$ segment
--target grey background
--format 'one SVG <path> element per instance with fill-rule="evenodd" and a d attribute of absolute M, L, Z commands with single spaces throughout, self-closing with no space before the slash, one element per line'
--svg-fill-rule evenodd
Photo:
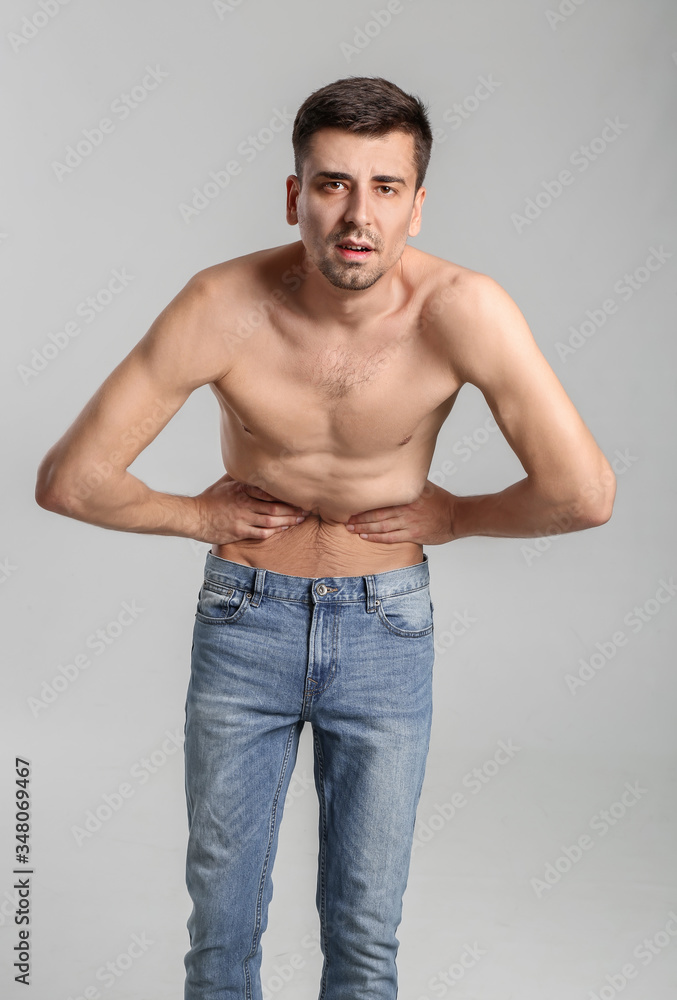
<path fill-rule="evenodd" d="M 675 858 L 675 599 L 658 588 L 676 572 L 674 517 L 675 100 L 677 93 L 677 9 L 670 1 L 577 0 L 502 3 L 405 1 L 377 33 L 372 13 L 387 6 L 346 0 L 341 5 L 243 0 L 216 8 L 209 2 L 89 2 L 71 0 L 24 42 L 11 41 L 42 8 L 13 0 L 2 11 L 2 133 L 5 139 L 0 247 L 4 323 L 2 381 L 4 508 L 0 547 L 3 630 L 0 873 L 0 990 L 7 998 L 26 995 L 13 981 L 13 756 L 32 760 L 32 997 L 53 1000 L 99 995 L 128 1000 L 181 998 L 189 903 L 184 884 L 186 824 L 181 744 L 194 608 L 207 546 L 182 539 L 104 531 L 39 509 L 32 498 L 38 462 L 166 304 L 196 271 L 218 261 L 299 238 L 284 218 L 284 180 L 293 169 L 290 123 L 248 163 L 236 147 L 267 125 L 276 108 L 293 115 L 310 91 L 346 75 L 383 75 L 426 101 L 436 134 L 421 228 L 415 246 L 494 276 L 519 304 L 543 352 L 618 474 L 614 517 L 601 528 L 540 540 L 474 538 L 428 549 L 436 616 L 435 719 L 400 938 L 400 996 L 406 1000 L 449 995 L 479 1000 L 674 997 L 677 983 L 677 874 Z M 266 997 L 306 1000 L 317 996 L 316 821 L 310 730 L 306 727 L 281 829 L 262 976 Z M 440 436 L 430 477 L 460 495 L 500 490 L 525 474 L 501 434 L 482 432 L 490 411 L 480 392 L 466 385 Z M 216 400 L 203 386 L 131 468 L 154 489 L 194 495 L 221 476 Z M 149 65 L 169 75 L 61 181 L 52 165 L 143 78 Z M 134 280 L 33 376 L 23 371 L 87 298 L 124 267 Z M 110 628 L 108 646 L 37 714 L 30 708 L 98 628 Z M 243 171 L 188 224 L 178 207 L 235 157 Z M 134 793 L 80 845 L 72 831 L 126 780 Z M 566 168 L 574 180 L 522 230 L 513 218 Z M 617 311 L 564 359 L 558 346 L 610 297 Z M 608 117 L 623 124 L 619 135 L 583 171 L 570 158 L 600 135 Z M 642 267 L 653 246 L 671 255 L 624 300 L 613 286 Z M 566 681 L 597 653 L 590 680 L 572 693 Z M 96 974 L 108 961 L 128 966 L 110 987 Z M 123 601 L 144 610 L 114 637 Z M 564 854 L 586 832 L 591 845 L 573 865 Z M 125 957 L 135 934 L 151 943 L 136 960 Z M 507 764 L 491 763 L 501 741 L 517 748 Z M 486 101 L 473 98 L 481 76 L 496 82 Z M 550 888 L 535 887 L 549 864 L 561 869 Z M 627 784 L 640 783 L 633 801 L 618 806 Z M 455 102 L 467 109 L 459 128 L 450 120 Z M 464 434 L 477 446 L 470 459 L 461 457 Z M 468 944 L 484 954 L 458 966 Z M 366 29 L 366 47 L 342 50 Z M 641 628 L 623 620 L 645 606 Z M 482 768 L 481 792 L 466 776 Z M 599 814 L 613 806 L 605 833 Z M 153 756 L 153 775 L 139 762 Z M 647 937 L 654 951 L 635 951 Z"/>

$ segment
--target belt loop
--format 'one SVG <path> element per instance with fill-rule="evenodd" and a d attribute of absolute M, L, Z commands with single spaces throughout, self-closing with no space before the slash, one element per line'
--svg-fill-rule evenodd
<path fill-rule="evenodd" d="M 252 597 L 249 605 L 253 607 L 258 607 L 262 596 L 266 572 L 266 569 L 256 568 L 255 571 L 255 577 Z"/>
<path fill-rule="evenodd" d="M 366 610 L 369 614 L 375 612 L 376 608 L 375 602 L 376 594 L 374 575 L 366 575 L 364 578 L 367 594 L 366 599 Z"/>

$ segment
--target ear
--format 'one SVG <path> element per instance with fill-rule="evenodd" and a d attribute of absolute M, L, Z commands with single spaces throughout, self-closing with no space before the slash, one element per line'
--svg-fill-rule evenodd
<path fill-rule="evenodd" d="M 412 212 L 408 235 L 414 237 L 419 233 L 421 226 L 421 219 L 422 207 L 426 193 L 426 189 L 422 186 L 418 191 L 415 197 Z"/>
<path fill-rule="evenodd" d="M 298 222 L 297 207 L 297 203 L 300 192 L 300 187 L 297 175 L 288 175 L 286 182 L 286 189 L 287 193 L 286 200 L 286 218 L 289 225 L 296 225 Z"/>

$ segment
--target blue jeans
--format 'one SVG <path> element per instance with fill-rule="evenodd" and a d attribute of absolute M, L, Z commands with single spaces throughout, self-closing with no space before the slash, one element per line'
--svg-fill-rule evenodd
<path fill-rule="evenodd" d="M 266 928 L 279 826 L 304 722 L 311 722 L 314 748 L 314 777 L 319 803 L 318 907 L 323 964 L 319 1000 L 395 1000 L 397 995 L 396 938 L 408 876 L 416 812 L 424 776 L 432 720 L 433 620 L 427 555 L 416 565 L 364 576 L 310 578 L 280 574 L 223 559 L 208 552 L 197 605 L 185 723 L 185 776 L 189 831 L 185 881 L 194 906 L 188 921 L 190 949 L 185 956 L 185 1000 L 261 1000 L 261 937 Z"/>

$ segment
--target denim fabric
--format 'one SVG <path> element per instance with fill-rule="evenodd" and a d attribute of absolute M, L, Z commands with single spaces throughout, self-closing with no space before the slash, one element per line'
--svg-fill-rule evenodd
<path fill-rule="evenodd" d="M 320 806 L 317 899 L 323 960 L 319 1000 L 393 1000 L 397 997 L 396 938 L 408 876 L 416 812 L 423 781 L 432 721 L 433 619 L 427 555 L 416 565 L 366 576 L 306 578 L 247 567 L 208 553 L 197 604 L 185 720 L 185 779 L 189 832 L 185 878 L 193 906 L 188 922 L 190 948 L 185 957 L 185 1000 L 261 1000 L 261 941 L 273 892 L 272 872 L 285 799 L 304 722 L 311 723 L 314 749 L 314 779 Z"/>

